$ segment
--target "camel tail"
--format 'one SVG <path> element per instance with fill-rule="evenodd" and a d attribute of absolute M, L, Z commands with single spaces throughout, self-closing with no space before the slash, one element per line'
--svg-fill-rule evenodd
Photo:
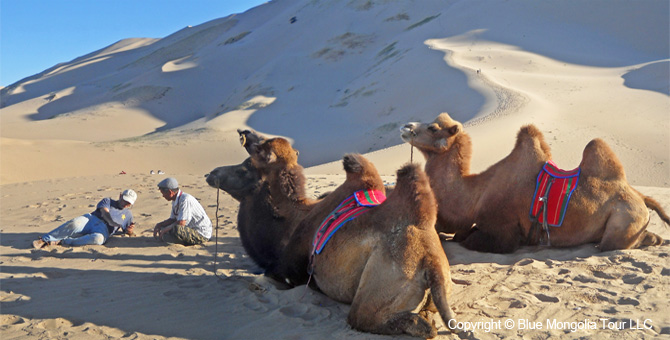
<path fill-rule="evenodd" d="M 655 211 L 659 216 L 666 224 L 666 225 L 670 226 L 670 218 L 658 202 L 652 198 L 644 195 L 640 194 L 644 200 L 645 205 L 649 208 Z"/>
<path fill-rule="evenodd" d="M 454 313 L 449 305 L 448 300 L 449 291 L 447 285 L 451 285 L 451 280 L 449 275 L 442 272 L 442 267 L 431 268 L 429 272 L 429 285 L 433 301 L 444 323 L 449 329 L 454 330 L 456 329 L 456 322 Z"/>

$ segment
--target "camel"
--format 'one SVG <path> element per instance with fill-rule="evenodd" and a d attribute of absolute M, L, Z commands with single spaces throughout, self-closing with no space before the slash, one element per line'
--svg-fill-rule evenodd
<path fill-rule="evenodd" d="M 551 159 L 551 151 L 541 132 L 533 125 L 523 126 L 518 133 L 516 143 L 510 154 L 479 174 L 470 174 L 470 164 L 472 153 L 471 137 L 464 131 L 462 124 L 454 120 L 446 113 L 442 113 L 431 124 L 409 123 L 402 128 L 402 139 L 419 149 L 426 159 L 425 170 L 429 177 L 439 205 L 437 231 L 455 234 L 453 239 L 469 249 L 486 252 L 505 253 L 513 252 L 523 245 L 537 245 L 540 241 L 534 236 L 541 234 L 529 219 L 529 213 L 538 175 L 544 164 Z M 560 227 L 549 227 L 551 247 L 567 247 L 596 242 L 601 251 L 658 245 L 663 243 L 662 237 L 646 230 L 649 219 L 649 208 L 654 209 L 666 224 L 670 224 L 670 219 L 658 202 L 634 189 L 628 183 L 621 163 L 606 143 L 600 139 L 593 139 L 585 147 L 580 165 L 579 183 L 574 191 L 567 207 L 567 213 Z"/>
<path fill-rule="evenodd" d="M 293 286 L 305 284 L 308 279 L 307 268 L 309 247 L 297 247 L 304 252 L 292 252 L 292 255 L 302 254 L 304 256 L 297 256 L 290 262 L 284 262 L 281 266 L 279 261 L 282 253 L 298 225 L 306 216 L 314 205 L 320 202 L 324 195 L 316 199 L 307 198 L 304 193 L 304 177 L 301 166 L 297 162 L 298 151 L 293 150 L 291 155 L 283 155 L 292 161 L 294 170 L 286 172 L 284 178 L 292 183 L 297 189 L 291 193 L 291 199 L 282 201 L 272 197 L 284 198 L 283 189 L 275 185 L 273 195 L 267 180 L 249 158 L 239 165 L 218 167 L 208 174 L 206 180 L 210 186 L 224 190 L 240 203 L 238 218 L 238 229 L 243 247 L 252 260 L 264 270 L 266 275 L 280 282 Z M 325 203 L 327 210 L 331 205 L 334 209 L 338 203 L 356 190 L 383 187 L 377 173 L 370 175 L 360 171 L 371 168 L 360 165 L 359 161 L 368 162 L 356 155 L 346 155 L 343 160 L 344 168 L 350 174 L 338 193 Z M 252 146 L 256 147 L 266 139 L 250 130 L 239 131 L 241 145 L 252 155 Z M 271 182 L 277 184 L 278 179 Z M 293 190 L 290 185 L 286 189 Z M 290 200 L 295 198 L 296 202 Z M 283 216 L 279 211 L 284 212 Z"/>
<path fill-rule="evenodd" d="M 303 262 L 305 272 L 309 267 L 317 287 L 326 295 L 340 302 L 351 304 L 347 322 L 357 330 L 381 334 L 406 334 L 430 339 L 438 334 L 435 326 L 425 318 L 424 313 L 437 310 L 445 325 L 453 326 L 454 315 L 447 300 L 451 293 L 449 264 L 434 226 L 436 221 L 437 204 L 426 175 L 417 165 L 409 164 L 397 171 L 397 186 L 385 201 L 345 224 L 332 236 L 319 255 L 315 254 L 312 244 L 312 239 L 324 218 L 343 200 L 353 193 L 351 184 L 367 182 L 364 189 L 385 190 L 374 165 L 361 156 L 349 154 L 343 158 L 347 177 L 345 182 L 313 207 L 300 224 L 285 249 L 281 264 Z M 263 142 L 252 155 L 252 161 L 267 178 L 280 215 L 289 216 L 308 205 L 303 196 L 301 167 L 297 163 L 294 151 L 286 140 L 279 138 Z M 414 313 L 419 309 L 423 314 Z"/>
<path fill-rule="evenodd" d="M 252 162 L 250 157 L 240 164 L 218 167 L 211 171 L 206 178 L 206 182 L 211 186 L 225 191 L 240 203 L 237 221 L 237 226 L 241 242 L 246 252 L 253 261 L 264 270 L 266 274 L 280 282 L 284 282 L 286 276 L 274 270 L 277 266 L 283 250 L 300 220 L 291 220 L 279 215 L 270 194 L 268 183 L 261 178 L 261 174 Z M 251 146 L 262 142 L 265 138 L 252 131 L 246 130 L 238 130 L 241 145 L 251 154 Z"/>
<path fill-rule="evenodd" d="M 358 190 L 385 190 L 382 180 L 373 164 L 359 154 L 348 154 L 343 157 L 343 166 L 346 173 L 346 181 L 320 201 L 316 201 L 305 196 L 305 178 L 302 167 L 297 162 L 297 152 L 291 147 L 289 142 L 282 138 L 273 138 L 252 146 L 251 157 L 253 163 L 269 186 L 269 192 L 273 199 L 273 204 L 279 216 L 291 221 L 298 221 L 299 225 L 291 236 L 287 246 L 292 251 L 284 252 L 276 268 L 267 269 L 270 276 L 277 277 L 284 277 L 289 285 L 299 285 L 306 284 L 309 278 L 306 269 L 309 263 L 310 249 L 310 244 L 313 234 L 305 230 L 317 225 L 345 199 Z"/>
<path fill-rule="evenodd" d="M 280 258 L 283 240 L 291 233 L 285 219 L 277 215 L 273 206 L 271 197 L 266 183 L 262 181 L 259 173 L 252 163 L 249 157 L 242 164 L 218 167 L 208 174 L 206 180 L 210 186 L 221 189 L 229 194 L 240 203 L 237 219 L 237 226 L 241 242 L 246 252 L 253 261 L 264 270 L 274 266 L 276 261 Z"/>

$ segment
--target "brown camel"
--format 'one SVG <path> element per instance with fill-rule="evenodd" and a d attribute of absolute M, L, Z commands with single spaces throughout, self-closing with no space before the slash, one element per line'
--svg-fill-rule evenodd
<path fill-rule="evenodd" d="M 282 250 L 296 226 L 296 223 L 287 223 L 287 220 L 277 214 L 270 195 L 267 183 L 262 180 L 259 172 L 252 163 L 249 157 L 242 164 L 218 167 L 208 174 L 206 180 L 210 186 L 221 189 L 229 194 L 240 203 L 237 221 L 237 226 L 241 242 L 245 250 L 252 260 L 264 270 L 275 267 L 281 255 Z M 238 130 L 242 146 L 249 152 L 250 146 L 262 142 L 265 138 L 249 130 L 242 131 Z"/>
<path fill-rule="evenodd" d="M 321 201 L 313 205 L 295 232 L 282 257 L 282 264 L 302 263 L 304 273 L 312 267 L 314 282 L 323 293 L 338 301 L 352 305 L 348 318 L 349 325 L 358 330 L 382 334 L 408 334 L 421 337 L 435 337 L 437 329 L 423 315 L 413 312 L 419 310 L 425 313 L 436 309 L 446 325 L 453 326 L 454 317 L 447 300 L 451 292 L 449 265 L 435 228 L 437 205 L 426 174 L 415 165 L 407 165 L 398 170 L 396 187 L 386 201 L 343 225 L 330 239 L 321 253 L 313 257 L 313 267 L 308 261 L 312 253 L 312 240 L 322 221 L 345 199 L 359 189 L 385 190 L 374 165 L 359 155 L 346 155 L 344 161 L 347 177 L 346 181 Z M 311 202 L 304 200 L 302 170 L 297 163 L 295 153 L 286 140 L 279 138 L 261 143 L 252 158 L 269 182 L 273 198 L 284 203 L 277 203 L 279 214 L 287 216 L 308 206 Z"/>
<path fill-rule="evenodd" d="M 290 285 L 301 285 L 307 283 L 308 278 L 307 269 L 309 262 L 310 244 L 313 233 L 303 231 L 319 225 L 323 219 L 345 199 L 358 190 L 379 190 L 384 192 L 384 185 L 374 165 L 359 154 L 348 154 L 343 157 L 343 164 L 346 175 L 345 182 L 319 202 L 305 196 L 305 178 L 302 167 L 297 163 L 297 152 L 290 145 L 288 141 L 282 138 L 274 138 L 255 145 L 251 154 L 252 161 L 269 185 L 269 191 L 278 215 L 285 219 L 299 223 L 297 230 L 291 235 L 288 245 L 290 252 L 285 252 L 277 268 L 268 269 L 269 275 L 276 277 L 285 277 Z"/>
<path fill-rule="evenodd" d="M 276 214 L 276 210 L 273 205 L 267 184 L 261 180 L 260 174 L 253 165 L 249 157 L 242 164 L 218 167 L 208 174 L 206 181 L 212 187 L 221 189 L 229 194 L 240 203 L 237 219 L 237 227 L 241 242 L 246 252 L 254 262 L 264 270 L 275 267 L 280 257 L 282 249 L 292 232 L 290 223 L 286 223 L 286 219 Z"/>
<path fill-rule="evenodd" d="M 470 174 L 470 164 L 472 152 L 471 137 L 463 130 L 462 124 L 454 120 L 446 113 L 442 113 L 431 124 L 409 123 L 402 130 L 402 139 L 418 148 L 426 158 L 425 168 L 439 204 L 437 230 L 443 232 L 456 232 L 454 239 L 469 249 L 488 252 L 507 253 L 514 251 L 523 245 L 537 245 L 539 240 L 534 236 L 541 235 L 528 217 L 538 174 L 545 163 L 552 158 L 550 149 L 541 132 L 533 125 L 523 126 L 518 133 L 515 147 L 509 155 L 479 174 Z M 621 164 L 611 149 L 600 139 L 594 139 L 584 148 L 578 184 L 567 207 L 567 214 L 560 227 L 549 227 L 551 246 L 566 247 L 589 243 L 598 243 L 601 251 L 632 248 L 661 244 L 663 240 L 657 235 L 646 230 L 649 218 L 648 208 L 655 210 L 666 224 L 670 224 L 670 219 L 657 202 L 651 198 L 643 195 L 628 184 Z"/>
<path fill-rule="evenodd" d="M 283 250 L 300 221 L 304 217 L 303 214 L 295 214 L 292 219 L 280 215 L 273 201 L 268 183 L 261 178 L 261 174 L 248 157 L 242 164 L 218 167 L 208 174 L 206 180 L 210 186 L 221 189 L 229 194 L 240 203 L 237 221 L 237 227 L 243 247 L 252 260 L 264 270 L 266 274 L 281 282 L 285 282 L 287 275 L 278 271 L 278 264 Z M 251 146 L 260 143 L 266 139 L 257 133 L 247 130 L 238 130 L 242 146 L 251 154 Z M 299 269 L 286 266 L 284 267 L 293 272 L 303 271 L 303 267 Z"/>

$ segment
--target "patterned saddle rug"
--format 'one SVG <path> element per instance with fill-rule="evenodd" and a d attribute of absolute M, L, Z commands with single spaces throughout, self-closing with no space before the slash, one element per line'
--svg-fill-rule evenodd
<path fill-rule="evenodd" d="M 383 192 L 375 190 L 363 190 L 356 192 L 345 200 L 332 212 L 324 219 L 317 231 L 313 239 L 312 246 L 312 255 L 316 254 L 320 254 L 326 244 L 338 229 L 347 222 L 359 216 L 368 211 L 370 207 L 376 206 L 387 200 Z"/>
<path fill-rule="evenodd" d="M 546 162 L 539 174 L 536 181 L 536 188 L 530 210 L 530 217 L 532 221 L 555 227 L 560 227 L 565 216 L 569 201 L 573 192 L 577 186 L 580 172 L 580 168 L 567 171 L 558 168 L 552 160 Z"/>

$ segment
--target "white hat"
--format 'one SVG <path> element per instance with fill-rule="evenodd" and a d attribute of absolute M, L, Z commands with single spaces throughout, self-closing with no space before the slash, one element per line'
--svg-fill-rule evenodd
<path fill-rule="evenodd" d="M 128 203 L 129 203 L 132 205 L 134 204 L 137 198 L 137 196 L 136 192 L 131 189 L 128 189 L 122 192 L 122 199 Z"/>

